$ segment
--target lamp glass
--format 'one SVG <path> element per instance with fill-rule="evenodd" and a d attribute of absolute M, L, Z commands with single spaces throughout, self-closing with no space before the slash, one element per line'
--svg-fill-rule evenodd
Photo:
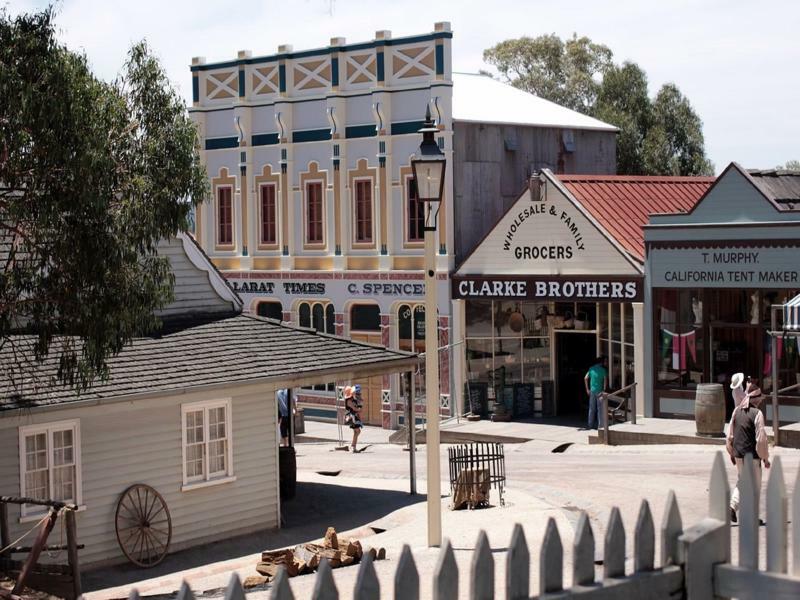
<path fill-rule="evenodd" d="M 417 189 L 418 196 L 422 201 L 441 201 L 442 182 L 445 165 L 445 160 L 417 160 L 412 162 Z"/>

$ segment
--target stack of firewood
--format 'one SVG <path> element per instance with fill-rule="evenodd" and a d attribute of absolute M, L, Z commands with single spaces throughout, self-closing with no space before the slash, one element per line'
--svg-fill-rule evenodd
<path fill-rule="evenodd" d="M 360 541 L 353 539 L 339 538 L 334 528 L 329 526 L 322 545 L 310 543 L 303 544 L 290 548 L 279 550 L 262 552 L 261 561 L 257 564 L 256 569 L 260 575 L 248 577 L 243 584 L 245 588 L 254 587 L 269 582 L 275 578 L 280 567 L 285 568 L 288 576 L 293 577 L 316 571 L 322 559 L 326 559 L 332 568 L 336 568 L 359 563 L 365 554 L 369 554 L 373 560 L 381 560 L 386 558 L 386 553 L 384 548 L 377 549 L 370 547 L 364 550 Z"/>

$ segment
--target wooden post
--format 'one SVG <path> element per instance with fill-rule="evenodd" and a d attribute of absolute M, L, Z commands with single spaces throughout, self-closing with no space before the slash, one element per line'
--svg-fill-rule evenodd
<path fill-rule="evenodd" d="M 774 442 L 775 447 L 780 445 L 780 431 L 778 409 L 778 389 L 779 391 L 778 372 L 777 342 L 776 331 L 777 322 L 776 315 L 776 306 L 771 306 L 771 328 L 770 335 L 771 353 L 772 401 L 772 422 Z"/>
<path fill-rule="evenodd" d="M 288 447 L 294 447 L 295 428 L 294 423 L 295 415 L 294 413 L 292 388 L 287 388 L 287 403 L 289 415 L 289 426 Z"/>
<path fill-rule="evenodd" d="M 631 423 L 636 425 L 637 413 L 636 394 L 637 386 L 637 382 L 634 382 L 631 391 L 630 401 L 631 417 Z"/>
<path fill-rule="evenodd" d="M 31 573 L 38 560 L 40 554 L 46 543 L 49 534 L 52 530 L 55 524 L 57 517 L 57 511 L 51 508 L 48 517 L 42 525 L 35 541 L 18 577 L 12 592 L 12 596 L 19 596 L 24 588 L 26 579 Z"/>
<path fill-rule="evenodd" d="M 416 485 L 415 446 L 416 427 L 415 422 L 414 397 L 413 388 L 413 375 L 410 371 L 405 373 L 407 397 L 406 418 L 409 445 L 410 475 L 410 494 L 414 496 L 417 492 Z"/>
<path fill-rule="evenodd" d="M 5 548 L 10 545 L 10 540 L 8 518 L 8 506 L 6 502 L 0 502 L 0 548 Z M 6 555 L 6 551 L 0 554 L 0 558 Z"/>
<path fill-rule="evenodd" d="M 608 397 L 606 393 L 602 393 L 602 409 L 600 417 L 603 421 L 602 425 L 604 429 L 604 442 L 606 445 L 610 445 L 609 436 L 609 430 L 608 407 Z"/>
<path fill-rule="evenodd" d="M 65 514 L 66 522 L 67 552 L 69 565 L 73 579 L 73 598 L 77 599 L 81 597 L 82 593 L 81 576 L 78 557 L 77 530 L 76 525 L 76 516 L 74 511 L 70 510 Z"/>

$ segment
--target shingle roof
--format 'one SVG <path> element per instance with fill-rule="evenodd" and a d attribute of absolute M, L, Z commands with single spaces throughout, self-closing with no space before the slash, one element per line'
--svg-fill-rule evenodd
<path fill-rule="evenodd" d="M 748 172 L 753 181 L 763 193 L 777 204 L 779 209 L 786 210 L 796 209 L 800 203 L 800 171 L 778 170 L 749 170 Z"/>
<path fill-rule="evenodd" d="M 453 72 L 452 76 L 453 84 L 452 115 L 453 121 L 512 124 L 561 128 L 602 130 L 616 132 L 616 127 L 491 78 L 483 75 Z"/>
<path fill-rule="evenodd" d="M 702 177 L 599 175 L 556 175 L 564 186 L 621 245 L 637 260 L 644 262 L 644 251 L 643 226 L 647 224 L 649 215 L 656 213 L 669 213 L 689 211 L 715 181 L 715 177 Z"/>
<path fill-rule="evenodd" d="M 51 383 L 58 366 L 57 351 L 41 364 L 29 368 L 22 384 L 13 385 L 9 372 L 14 358 L 14 345 L 19 358 L 32 341 L 30 337 L 16 336 L 6 341 L 0 351 L 0 411 L 37 406 L 60 404 L 82 400 L 109 399 L 138 394 L 171 393 L 212 385 L 241 384 L 258 380 L 304 378 L 315 379 L 314 383 L 324 383 L 332 379 L 332 373 L 385 368 L 387 372 L 409 369 L 417 361 L 414 354 L 373 346 L 278 323 L 272 320 L 248 315 L 232 317 L 187 327 L 158 337 L 137 339 L 109 361 L 111 375 L 107 381 L 100 381 L 79 396 L 69 388 Z"/>

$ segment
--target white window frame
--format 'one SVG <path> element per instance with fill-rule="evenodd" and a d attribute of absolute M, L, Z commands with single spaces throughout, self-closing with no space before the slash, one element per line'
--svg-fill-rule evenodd
<path fill-rule="evenodd" d="M 53 445 L 52 441 L 54 432 L 71 429 L 73 433 L 73 449 L 75 469 L 75 484 L 74 492 L 75 498 L 71 499 L 71 503 L 78 505 L 80 510 L 85 508 L 82 503 L 83 498 L 82 493 L 81 448 L 80 423 L 78 419 L 60 421 L 19 427 L 19 442 L 18 446 L 20 474 L 20 495 L 24 497 L 29 495 L 25 485 L 26 479 L 26 446 L 25 441 L 27 436 L 43 433 L 47 434 L 47 456 L 48 488 L 52 495 L 53 485 Z M 48 508 L 43 506 L 23 504 L 20 509 L 20 522 L 39 518 L 47 512 Z"/>
<path fill-rule="evenodd" d="M 182 479 L 181 491 L 185 491 L 232 482 L 236 480 L 233 467 L 233 438 L 232 415 L 232 402 L 230 398 L 181 404 L 181 439 L 182 459 L 181 463 Z M 210 475 L 208 469 L 208 446 L 210 442 L 208 432 L 209 423 L 208 414 L 209 410 L 222 407 L 225 409 L 225 419 L 227 445 L 226 450 L 226 471 L 222 474 Z M 203 459 L 203 476 L 188 478 L 186 464 L 187 436 L 186 415 L 191 412 L 203 410 L 203 424 L 204 438 L 203 443 L 206 447 Z"/>

